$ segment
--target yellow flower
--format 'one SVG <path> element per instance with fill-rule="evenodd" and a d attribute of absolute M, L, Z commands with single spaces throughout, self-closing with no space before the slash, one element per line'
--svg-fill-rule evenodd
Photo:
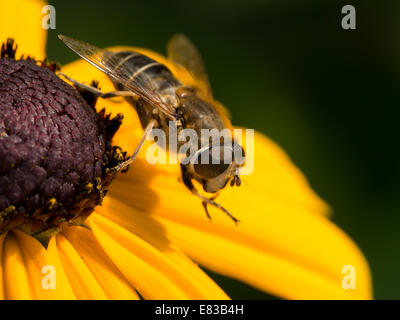
<path fill-rule="evenodd" d="M 34 238 L 17 229 L 0 235 L 0 299 L 138 299 L 138 293 L 146 299 L 227 299 L 227 295 L 198 267 L 197 263 L 211 270 L 240 280 L 259 289 L 283 298 L 298 299 L 368 299 L 372 297 L 370 273 L 366 260 L 352 240 L 328 219 L 329 207 L 312 191 L 305 178 L 280 147 L 263 135 L 255 134 L 255 169 L 240 188 L 226 188 L 218 199 L 242 221 L 237 227 L 222 213 L 210 210 L 213 217 L 212 223 L 205 217 L 201 204 L 178 180 L 180 174 L 179 165 L 150 165 L 145 161 L 146 149 L 142 150 L 129 172 L 116 178 L 103 202 L 87 220 L 85 226 L 67 227 L 51 238 L 47 250 Z M 12 36 L 19 45 L 19 52 L 44 59 L 46 34 L 41 25 L 43 2 L 30 0 L 1 1 L 0 42 Z M 100 100 L 96 108 L 107 108 L 108 112 L 124 114 L 124 121 L 113 142 L 131 153 L 141 135 L 142 130 L 135 111 L 122 99 Z M 80 60 L 63 67 L 62 72 L 82 82 L 88 83 L 94 79 L 98 80 L 103 92 L 113 90 L 113 86 L 106 76 L 84 61 Z M 193 80 L 185 71 L 153 52 L 136 48 L 167 65 L 180 78 L 189 83 Z M 44 266 L 53 266 L 56 273 L 56 289 L 44 289 L 42 283 L 46 273 L 42 273 Z M 356 288 L 346 288 L 343 269 L 346 265 L 354 267 Z"/>

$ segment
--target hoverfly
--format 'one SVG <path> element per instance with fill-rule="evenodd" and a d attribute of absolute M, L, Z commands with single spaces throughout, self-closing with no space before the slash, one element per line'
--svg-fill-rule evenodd
<path fill-rule="evenodd" d="M 200 54 L 190 40 L 185 35 L 175 35 L 168 43 L 168 57 L 171 61 L 180 65 L 187 69 L 195 79 L 203 84 L 206 92 L 200 92 L 200 88 L 184 86 L 172 73 L 166 66 L 143 54 L 133 51 L 124 51 L 114 52 L 98 48 L 90 44 L 61 35 L 60 39 L 71 49 L 88 62 L 109 76 L 117 91 L 103 93 L 97 89 L 80 83 L 63 74 L 69 81 L 90 91 L 103 98 L 119 96 L 124 96 L 135 109 L 140 119 L 144 132 L 132 156 L 123 163 L 112 170 L 119 171 L 134 161 L 140 149 L 150 134 L 153 128 L 160 128 L 167 133 L 171 121 L 175 121 L 178 131 L 187 128 L 192 128 L 200 137 L 202 129 L 211 129 L 224 130 L 230 127 L 230 122 L 227 116 L 221 112 L 213 99 L 208 79 Z M 239 164 L 233 157 L 231 163 L 200 163 L 205 151 L 209 157 L 215 147 L 222 153 L 235 154 L 240 153 L 244 156 L 243 148 L 234 141 L 230 144 L 210 143 L 205 146 L 196 145 L 198 151 L 191 158 L 195 160 L 185 164 L 181 163 L 182 181 L 189 190 L 201 200 L 207 216 L 211 218 L 206 205 L 213 206 L 221 210 L 229 216 L 234 222 L 239 221 L 227 210 L 215 201 L 216 197 L 229 181 L 231 186 L 240 186 L 239 169 L 243 164 Z M 209 193 L 215 193 L 213 197 L 208 198 L 198 192 L 193 183 L 193 179 L 201 183 L 204 190 Z M 205 100 L 202 95 L 211 98 Z"/>

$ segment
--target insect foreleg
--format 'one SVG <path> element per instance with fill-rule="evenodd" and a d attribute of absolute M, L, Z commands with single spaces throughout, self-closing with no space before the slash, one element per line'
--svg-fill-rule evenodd
<path fill-rule="evenodd" d="M 153 127 L 157 124 L 157 120 L 152 119 L 148 124 L 145 129 L 143 134 L 132 156 L 127 160 L 123 162 L 117 166 L 106 170 L 108 171 L 106 172 L 114 173 L 112 172 L 117 172 L 125 168 L 135 160 L 140 150 L 145 142 L 147 138 L 150 134 Z"/>
<path fill-rule="evenodd" d="M 115 97 L 124 96 L 132 96 L 136 97 L 138 96 L 134 93 L 130 91 L 112 91 L 104 93 L 100 90 L 92 86 L 87 85 L 83 83 L 79 82 L 60 72 L 59 71 L 58 75 L 62 76 L 76 86 L 86 90 L 92 93 L 98 97 L 100 97 L 104 99 Z"/>
<path fill-rule="evenodd" d="M 211 219 L 207 206 L 210 205 L 215 207 L 219 209 L 225 213 L 227 215 L 237 224 L 240 221 L 235 217 L 226 209 L 222 206 L 214 201 L 214 200 L 218 195 L 218 194 L 213 197 L 209 198 L 206 197 L 199 193 L 198 191 L 193 184 L 190 176 L 188 172 L 185 167 L 181 165 L 182 176 L 182 180 L 186 187 L 196 196 L 202 200 L 202 204 L 205 210 L 206 214 L 209 219 Z"/>

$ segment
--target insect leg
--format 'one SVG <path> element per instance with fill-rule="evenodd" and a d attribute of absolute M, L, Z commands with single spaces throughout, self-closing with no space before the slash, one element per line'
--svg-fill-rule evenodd
<path fill-rule="evenodd" d="M 211 219 L 207 206 L 210 205 L 215 207 L 221 210 L 237 224 L 240 221 L 235 217 L 226 209 L 222 206 L 214 201 L 214 200 L 218 194 L 214 197 L 208 198 L 200 194 L 193 184 L 191 180 L 191 178 L 186 169 L 182 164 L 181 166 L 182 176 L 182 180 L 186 187 L 196 196 L 202 200 L 202 204 L 205 210 L 206 214 L 209 219 Z"/>
<path fill-rule="evenodd" d="M 92 86 L 87 85 L 79 82 L 60 72 L 59 71 L 58 75 L 62 76 L 76 86 L 86 90 L 94 94 L 95 96 L 100 97 L 105 99 L 120 96 L 137 96 L 136 94 L 130 91 L 112 91 L 104 93 L 100 90 Z"/>
<path fill-rule="evenodd" d="M 145 142 L 147 138 L 150 134 L 153 128 L 157 123 L 156 119 L 152 119 L 148 124 L 145 129 L 143 134 L 133 154 L 129 159 L 114 167 L 106 170 L 108 171 L 106 172 L 114 173 L 112 172 L 117 172 L 123 169 L 133 162 L 136 158 L 140 150 Z"/>

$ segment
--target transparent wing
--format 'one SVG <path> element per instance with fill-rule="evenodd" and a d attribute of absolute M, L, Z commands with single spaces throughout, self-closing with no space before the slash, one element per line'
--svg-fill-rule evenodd
<path fill-rule="evenodd" d="M 192 75 L 195 79 L 201 82 L 204 86 L 206 90 L 205 94 L 210 98 L 213 99 L 213 95 L 203 61 L 199 52 L 195 46 L 185 35 L 181 34 L 175 34 L 170 40 L 167 47 L 168 57 L 173 61 L 181 65 L 187 69 Z M 222 104 L 218 103 L 214 103 L 214 107 L 222 114 L 226 116 L 227 118 L 231 118 L 230 113 Z"/>
<path fill-rule="evenodd" d="M 212 93 L 210 85 L 203 61 L 199 52 L 195 46 L 185 35 L 181 34 L 175 34 L 170 40 L 167 47 L 168 57 L 173 61 L 181 65 L 187 69 L 192 75 L 195 79 L 202 82 L 207 90 L 206 94 L 212 97 Z"/>
<path fill-rule="evenodd" d="M 59 35 L 59 38 L 72 50 L 88 62 L 106 74 L 114 80 L 120 83 L 128 89 L 139 96 L 148 103 L 154 107 L 157 108 L 172 119 L 176 119 L 174 107 L 163 102 L 160 96 L 152 86 L 152 82 L 144 70 L 146 68 L 150 67 L 150 65 L 142 66 L 137 66 L 131 63 L 125 63 L 127 56 L 119 56 L 115 53 L 104 49 L 101 49 L 92 45 L 63 35 Z M 132 55 L 139 54 L 132 51 Z M 158 64 L 156 61 L 154 64 Z"/>

